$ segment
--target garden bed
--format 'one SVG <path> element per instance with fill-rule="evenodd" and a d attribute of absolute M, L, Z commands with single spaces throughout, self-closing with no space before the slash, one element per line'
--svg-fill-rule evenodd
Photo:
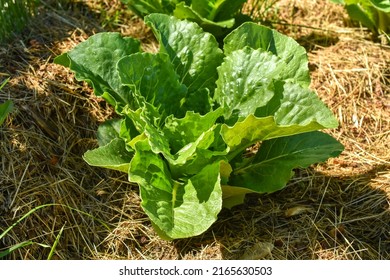
<path fill-rule="evenodd" d="M 10 80 L 0 93 L 0 103 L 12 98 L 15 108 L 0 130 L 0 232 L 4 231 L 30 210 L 45 205 L 15 225 L 0 241 L 0 252 L 16 244 L 26 245 L 6 255 L 7 259 L 46 259 L 54 248 L 53 259 L 372 259 L 389 259 L 390 248 L 390 48 L 365 29 L 351 26 L 344 9 L 328 1 L 280 1 L 265 14 L 273 27 L 298 41 L 308 51 L 312 82 L 311 86 L 338 118 L 340 125 L 338 129 L 326 131 L 345 145 L 345 151 L 338 157 L 306 169 L 295 170 L 295 175 L 284 190 L 265 195 L 248 195 L 245 204 L 221 211 L 217 222 L 205 233 L 196 237 L 173 241 L 160 240 L 140 206 L 138 187 L 129 183 L 125 174 L 89 166 L 81 157 L 86 151 L 96 147 L 96 130 L 98 125 L 115 114 L 103 99 L 96 97 L 88 85 L 76 82 L 73 75 L 68 69 L 53 63 L 54 57 L 69 50 L 95 33 L 103 31 L 118 31 L 124 35 L 139 38 L 145 50 L 156 51 L 158 47 L 151 32 L 140 19 L 128 12 L 119 1 L 105 1 L 89 0 L 60 5 L 54 1 L 45 1 L 37 16 L 19 36 L 0 46 L 0 82 L 10 76 Z"/>

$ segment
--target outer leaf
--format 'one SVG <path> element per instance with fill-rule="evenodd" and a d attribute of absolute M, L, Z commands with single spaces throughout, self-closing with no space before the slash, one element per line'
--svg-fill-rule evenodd
<path fill-rule="evenodd" d="M 131 164 L 130 171 L 130 180 L 139 184 L 141 193 L 142 202 L 142 206 L 159 232 L 164 234 L 167 239 L 184 238 L 201 234 L 210 227 L 212 223 L 216 220 L 222 204 L 221 191 L 219 173 L 219 164 L 208 165 L 196 175 L 188 179 L 184 178 L 179 182 L 172 180 L 168 169 L 161 157 L 151 151 L 147 141 L 141 141 L 136 144 L 136 153 Z"/>
<path fill-rule="evenodd" d="M 363 25 L 369 28 L 372 32 L 376 33 L 381 32 L 386 32 L 390 31 L 390 0 L 351 0 L 339 1 L 331 0 L 334 2 L 345 5 L 345 7 L 351 19 L 359 22 Z"/>
<path fill-rule="evenodd" d="M 127 173 L 129 169 L 129 165 L 132 158 L 133 154 L 129 152 L 125 147 L 125 142 L 121 139 L 118 138 L 113 140 L 108 144 L 93 150 L 90 150 L 85 153 L 83 157 L 84 159 L 89 165 L 94 166 L 102 167 L 115 170 L 121 171 Z"/>
<path fill-rule="evenodd" d="M 256 117 L 252 114 L 248 116 L 245 120 L 237 122 L 232 126 L 223 125 L 221 131 L 223 139 L 230 148 L 233 155 L 238 152 L 259 141 L 306 132 L 327 128 L 332 128 L 337 127 L 338 123 L 331 112 L 322 102 L 315 93 L 307 89 L 303 89 L 299 85 L 289 84 L 284 84 L 283 93 L 276 95 L 281 97 L 280 106 L 276 111 L 273 116 L 263 117 Z"/>
<path fill-rule="evenodd" d="M 217 4 L 214 9 L 214 20 L 217 21 L 223 21 L 237 16 L 239 13 L 243 5 L 247 0 L 237 0 L 233 1 L 225 0 L 217 0 Z"/>
<path fill-rule="evenodd" d="M 191 7 L 201 15 L 201 16 L 210 20 L 214 20 L 216 16 L 220 10 L 220 8 L 224 2 L 227 2 L 224 0 L 192 0 Z"/>
<path fill-rule="evenodd" d="M 230 209 L 233 207 L 244 203 L 246 194 L 255 192 L 247 188 L 245 188 L 234 186 L 226 185 L 222 185 L 223 201 L 223 207 Z"/>
<path fill-rule="evenodd" d="M 228 35 L 224 40 L 224 51 L 227 55 L 236 50 L 242 49 L 247 46 L 248 46 L 254 49 L 260 49 L 272 52 L 275 55 L 282 59 L 287 65 L 281 78 L 286 81 L 290 80 L 298 83 L 306 87 L 310 85 L 310 78 L 306 50 L 293 39 L 274 30 L 254 23 L 247 22 L 243 24 Z"/>
<path fill-rule="evenodd" d="M 254 113 L 256 109 L 267 105 L 270 100 L 274 95 L 273 84 L 273 79 L 277 79 L 286 68 L 286 64 L 277 57 L 268 52 L 261 50 L 256 50 L 246 47 L 245 48 L 234 52 L 227 56 L 222 64 L 218 69 L 219 77 L 217 81 L 217 87 L 214 98 L 225 110 L 225 118 L 230 118 L 232 114 L 242 118 Z"/>
<path fill-rule="evenodd" d="M 273 116 L 258 118 L 253 115 L 249 115 L 245 120 L 238 122 L 232 127 L 223 124 L 221 133 L 224 140 L 230 149 L 230 154 L 229 159 L 233 159 L 237 155 L 243 152 L 244 149 L 258 142 L 279 137 L 292 135 L 324 128 L 316 123 L 305 126 L 294 125 L 286 126 L 278 126 Z"/>
<path fill-rule="evenodd" d="M 280 102 L 280 107 L 275 113 L 275 119 L 278 125 L 296 125 L 305 126 L 316 122 L 319 126 L 316 129 L 329 128 L 334 128 L 338 126 L 338 122 L 335 118 L 333 114 L 329 109 L 319 98 L 315 92 L 309 89 L 306 89 L 296 84 L 286 83 L 283 88 L 283 97 Z"/>
<path fill-rule="evenodd" d="M 145 101 L 156 107 L 159 111 L 165 115 L 173 114 L 177 116 L 183 116 L 184 114 L 181 105 L 187 93 L 187 88 L 179 82 L 178 77 L 173 68 L 168 56 L 165 54 L 138 53 L 122 58 L 118 63 L 118 71 L 122 84 L 129 86 L 134 94 L 134 98 L 138 108 L 143 106 Z"/>
<path fill-rule="evenodd" d="M 374 7 L 386 13 L 390 13 L 390 0 L 370 0 L 370 1 Z"/>
<path fill-rule="evenodd" d="M 100 146 L 104 146 L 111 142 L 114 139 L 119 138 L 120 134 L 120 132 L 121 124 L 123 120 L 121 119 L 112 119 L 105 122 L 99 126 L 97 133 L 97 137 L 99 145 Z"/>
<path fill-rule="evenodd" d="M 230 209 L 234 206 L 244 203 L 245 195 L 254 191 L 252 191 L 246 188 L 242 188 L 240 187 L 227 185 L 230 177 L 233 170 L 230 164 L 226 162 L 222 161 L 221 162 L 221 167 L 220 167 L 222 195 L 223 203 L 223 207 Z"/>
<path fill-rule="evenodd" d="M 214 17 L 218 15 L 216 10 L 210 9 L 206 9 L 210 7 L 207 0 L 201 0 L 197 1 L 193 1 L 191 6 L 186 5 L 184 2 L 177 4 L 173 14 L 176 17 L 180 19 L 185 19 L 193 21 L 200 25 L 204 30 L 209 32 L 215 35 L 221 34 L 223 29 L 230 28 L 234 27 L 235 21 L 233 15 L 221 21 L 214 20 Z M 195 6 L 195 2 L 200 2 L 199 5 Z"/>
<path fill-rule="evenodd" d="M 105 33 L 99 33 L 90 37 L 85 41 L 79 44 L 71 51 L 55 58 L 54 62 L 70 68 L 75 74 L 76 79 L 80 81 L 86 81 L 92 85 L 97 96 L 102 96 L 112 105 L 122 107 L 127 104 L 132 104 L 132 96 L 128 89 L 122 87 L 116 67 L 117 62 L 123 57 L 140 51 L 140 46 L 138 41 L 130 37 L 124 38 L 118 33 L 113 33 L 107 32 Z"/>
<path fill-rule="evenodd" d="M 139 16 L 143 17 L 151 13 L 162 13 L 171 14 L 173 11 L 175 4 L 180 0 L 120 0 L 124 3 L 135 13 Z"/>
<path fill-rule="evenodd" d="M 365 0 L 361 3 L 351 4 L 347 4 L 345 7 L 351 19 L 359 22 L 364 26 L 368 27 L 372 32 L 376 32 L 377 30 L 378 15 L 376 10 L 371 6 L 369 0 Z"/>
<path fill-rule="evenodd" d="M 169 197 L 173 190 L 173 181 L 170 175 L 168 167 L 162 157 L 158 154 L 152 151 L 147 139 L 139 141 L 135 143 L 135 154 L 131 162 L 129 173 L 129 180 L 140 184 L 140 186 L 148 186 L 152 187 L 151 191 L 154 190 L 157 192 L 161 190 L 164 195 L 161 199 L 161 201 L 165 201 L 167 197 Z"/>
<path fill-rule="evenodd" d="M 218 49 L 218 44 L 215 38 L 210 34 L 205 32 L 195 23 L 180 20 L 166 15 L 156 14 L 151 14 L 145 18 L 145 23 L 151 26 L 160 44 L 160 52 L 167 53 L 171 60 L 178 75 L 180 76 L 181 82 L 187 86 L 190 93 L 198 91 L 203 88 L 208 88 L 211 95 L 214 91 L 217 74 L 216 68 L 221 64 L 223 56 L 222 50 Z"/>
<path fill-rule="evenodd" d="M 222 128 L 222 136 L 224 140 L 230 148 L 230 154 L 227 158 L 232 159 L 239 154 L 246 148 L 257 142 L 284 136 L 288 136 L 320 129 L 325 128 L 316 122 L 312 122 L 304 126 L 298 125 L 282 126 L 278 126 L 272 116 L 270 117 L 257 118 L 250 114 L 244 121 L 236 123 L 232 128 L 225 125 Z"/>
<path fill-rule="evenodd" d="M 229 181 L 230 185 L 247 188 L 256 192 L 265 193 L 273 192 L 279 190 L 285 186 L 293 173 L 290 171 L 294 168 L 305 168 L 312 164 L 325 161 L 330 157 L 338 156 L 343 151 L 343 146 L 336 140 L 324 133 L 315 131 L 292 136 L 279 138 L 263 142 L 252 162 L 248 165 L 234 170 Z"/>

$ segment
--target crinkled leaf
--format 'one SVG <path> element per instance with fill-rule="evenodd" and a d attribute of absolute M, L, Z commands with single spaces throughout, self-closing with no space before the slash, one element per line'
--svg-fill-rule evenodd
<path fill-rule="evenodd" d="M 86 81 L 92 85 L 97 96 L 102 96 L 112 105 L 120 107 L 132 103 L 132 99 L 128 89 L 123 87 L 118 74 L 116 66 L 117 62 L 123 57 L 140 51 L 140 45 L 137 40 L 129 37 L 124 38 L 118 33 L 105 32 L 96 34 L 90 37 L 85 41 L 79 44 L 69 52 L 55 58 L 54 62 L 70 68 L 75 74 L 76 79 L 80 81 Z"/>
<path fill-rule="evenodd" d="M 134 147 L 135 151 L 135 154 L 131 162 L 129 173 L 129 177 L 130 181 L 138 183 L 143 186 L 150 186 L 154 187 L 150 190 L 158 190 L 162 191 L 169 196 L 169 193 L 172 193 L 173 187 L 173 181 L 170 175 L 168 167 L 162 157 L 158 153 L 153 152 L 147 139 L 144 139 L 136 142 Z M 163 197 L 162 200 L 166 200 Z"/>
<path fill-rule="evenodd" d="M 215 38 L 210 34 L 203 31 L 197 24 L 183 20 L 179 20 L 170 16 L 159 14 L 151 14 L 145 18 L 145 23 L 152 28 L 160 44 L 160 52 L 168 54 L 176 72 L 180 77 L 181 82 L 187 86 L 189 92 L 196 92 L 203 88 L 208 88 L 213 95 L 217 73 L 216 68 L 221 64 L 223 56 L 222 50 L 218 49 L 218 44 Z"/>
<path fill-rule="evenodd" d="M 278 125 L 297 125 L 304 126 L 314 124 L 318 124 L 316 129 L 331 128 L 335 128 L 338 126 L 338 122 L 329 108 L 323 103 L 315 92 L 309 89 L 303 88 L 298 84 L 286 83 L 283 88 L 283 97 L 280 102 L 280 107 L 275 113 L 275 120 Z"/>
<path fill-rule="evenodd" d="M 186 114 L 183 118 L 177 118 L 173 116 L 170 116 L 166 119 L 164 129 L 163 127 L 164 134 L 169 140 L 172 152 L 175 153 L 191 142 L 195 142 L 199 137 L 203 133 L 211 128 L 215 124 L 217 119 L 222 115 L 223 111 L 220 107 L 219 109 L 212 111 L 208 112 L 207 114 L 203 115 L 189 111 Z"/>
<path fill-rule="evenodd" d="M 115 170 L 121 171 L 127 173 L 129 169 L 129 165 L 132 158 L 133 154 L 127 150 L 125 146 L 125 143 L 122 139 L 118 138 L 111 141 L 111 142 L 106 145 L 93 150 L 90 150 L 85 153 L 83 157 L 88 164 L 92 166 L 102 167 Z"/>
<path fill-rule="evenodd" d="M 197 174 L 189 178 L 182 177 L 180 181 L 175 181 L 171 178 L 169 170 L 165 162 L 159 155 L 152 152 L 147 141 L 139 141 L 136 145 L 136 153 L 132 161 L 130 169 L 130 180 L 139 184 L 143 208 L 159 232 L 168 239 L 183 238 L 198 235 L 206 231 L 217 218 L 222 206 L 222 198 L 219 174 L 219 163 L 212 164 L 207 166 Z"/>
<path fill-rule="evenodd" d="M 243 118 L 251 114 L 255 113 L 256 109 L 260 107 L 266 106 L 274 95 L 273 84 L 273 79 L 277 79 L 286 68 L 286 64 L 277 57 L 268 52 L 261 50 L 255 50 L 248 47 L 233 52 L 228 55 L 220 67 L 218 68 L 219 78 L 216 83 L 217 87 L 214 98 L 219 103 L 221 107 L 225 109 L 225 118 L 229 118 L 233 115 L 237 115 L 239 118 Z"/>
<path fill-rule="evenodd" d="M 181 104 L 187 92 L 187 88 L 179 82 L 178 77 L 173 68 L 168 56 L 165 54 L 136 53 L 122 58 L 118 63 L 118 70 L 121 82 L 132 89 L 137 107 L 142 107 L 145 101 L 156 107 L 160 112 L 166 115 L 173 114 L 177 116 L 183 116 L 184 112 L 181 108 Z"/>
<path fill-rule="evenodd" d="M 304 133 L 297 135 L 287 137 L 283 137 L 263 142 L 258 151 L 250 163 L 246 165 L 234 170 L 229 181 L 229 185 L 243 187 L 259 193 L 267 193 L 279 190 L 285 186 L 293 174 L 291 169 L 298 168 L 305 168 L 314 163 L 326 161 L 328 158 L 337 156 L 343 151 L 343 146 L 336 140 L 330 136 L 322 132 L 314 131 L 315 132 Z"/>
<path fill-rule="evenodd" d="M 142 133 L 144 137 L 131 140 L 129 144 L 133 149 L 138 140 L 148 139 L 152 151 L 157 154 L 161 154 L 169 163 L 172 174 L 177 174 L 181 172 L 188 174 L 194 174 L 202 168 L 206 164 L 213 162 L 213 159 L 226 155 L 226 146 L 223 142 L 219 134 L 220 126 L 215 124 L 216 119 L 221 115 L 222 110 L 218 109 L 203 116 L 197 113 L 187 112 L 185 117 L 179 119 L 173 116 L 169 116 L 166 120 L 165 125 L 162 129 L 152 121 L 158 116 L 152 113 L 152 107 L 149 103 L 149 110 L 140 109 L 135 111 L 126 108 L 123 112 Z"/>
<path fill-rule="evenodd" d="M 181 176 L 178 174 L 197 174 L 205 166 L 221 160 L 225 160 L 228 150 L 226 144 L 221 141 L 220 130 L 220 125 L 216 125 L 211 128 L 200 135 L 196 141 L 189 143 L 176 153 L 174 159 L 168 159 L 171 171 L 175 176 L 177 178 Z"/>
<path fill-rule="evenodd" d="M 169 143 L 169 139 L 166 138 L 163 131 L 155 121 L 159 121 L 158 117 L 159 117 L 158 113 L 154 107 L 146 102 L 145 106 L 135 111 L 125 107 L 124 114 L 131 120 L 134 125 L 143 136 L 142 138 L 147 138 L 151 147 L 151 150 L 157 154 L 161 153 L 167 158 L 172 158 Z M 129 143 L 132 148 L 135 148 L 135 145 L 139 139 L 132 139 Z"/>
<path fill-rule="evenodd" d="M 167 159 L 169 163 L 172 174 L 195 174 L 201 170 L 205 166 L 209 164 L 223 159 L 227 152 L 227 147 L 220 135 L 220 124 L 216 123 L 217 119 L 222 115 L 223 111 L 220 107 L 216 110 L 210 112 L 205 115 L 201 115 L 193 112 L 188 112 L 184 118 L 178 119 L 171 116 L 167 118 L 163 131 L 165 136 L 168 140 L 170 145 L 170 150 L 173 156 Z"/>
<path fill-rule="evenodd" d="M 230 33 L 224 40 L 224 51 L 227 56 L 234 51 L 242 49 L 247 46 L 256 49 L 260 49 L 269 51 L 284 61 L 287 65 L 282 74 L 282 79 L 286 81 L 290 80 L 298 83 L 306 87 L 310 85 L 310 76 L 308 66 L 308 60 L 306 50 L 293 39 L 274 30 L 254 23 L 247 22 L 243 24 Z"/>

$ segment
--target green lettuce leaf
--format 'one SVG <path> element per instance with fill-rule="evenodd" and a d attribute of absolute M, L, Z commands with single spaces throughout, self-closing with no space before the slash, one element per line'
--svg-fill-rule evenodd
<path fill-rule="evenodd" d="M 243 24 L 228 35 L 224 40 L 224 53 L 228 55 L 234 51 L 242 49 L 247 46 L 256 49 L 260 49 L 271 52 L 287 64 L 287 66 L 284 70 L 282 76 L 282 80 L 296 82 L 305 87 L 310 85 L 310 78 L 308 66 L 308 60 L 306 50 L 293 39 L 274 30 L 254 23 L 247 22 Z"/>
<path fill-rule="evenodd" d="M 135 148 L 136 152 L 132 161 L 129 174 L 131 182 L 139 183 L 143 209 L 148 215 L 160 234 L 167 239 L 186 238 L 192 236 L 199 235 L 210 227 L 216 220 L 222 206 L 222 194 L 220 182 L 219 170 L 220 166 L 218 162 L 204 167 L 198 174 L 188 178 L 184 177 L 179 180 L 173 180 L 170 174 L 168 167 L 162 158 L 150 150 L 152 149 L 147 141 L 139 141 Z"/>
<path fill-rule="evenodd" d="M 191 0 L 191 7 L 196 11 L 204 18 L 214 21 L 223 21 L 231 19 L 235 17 L 240 10 L 242 6 L 247 0 L 238 0 L 234 1 L 224 0 Z"/>
<path fill-rule="evenodd" d="M 336 140 L 330 136 L 322 132 L 314 131 L 315 132 L 304 133 L 292 136 L 283 137 L 263 142 L 254 157 L 244 165 L 237 168 L 232 172 L 228 185 L 243 187 L 255 192 L 262 193 L 267 193 L 274 192 L 283 188 L 291 178 L 293 174 L 291 169 L 298 168 L 305 168 L 315 163 L 322 162 L 329 158 L 338 156 L 343 150 L 343 146 Z"/>
<path fill-rule="evenodd" d="M 194 142 L 205 132 L 212 128 L 216 122 L 218 118 L 222 116 L 223 110 L 220 108 L 203 115 L 197 113 L 189 111 L 186 113 L 185 117 L 181 118 L 177 118 L 173 116 L 170 116 L 166 119 L 164 128 L 163 129 L 165 137 L 168 139 L 170 144 L 172 153 L 174 154 L 190 143 Z"/>
<path fill-rule="evenodd" d="M 368 27 L 372 32 L 377 34 L 382 33 L 390 32 L 390 0 L 330 0 L 333 2 L 344 5 L 351 19 L 354 21 L 360 22 L 363 26 Z"/>
<path fill-rule="evenodd" d="M 221 64 L 223 57 L 222 50 L 218 48 L 218 44 L 215 38 L 210 34 L 205 32 L 195 23 L 179 20 L 173 17 L 159 14 L 151 14 L 145 18 L 145 23 L 152 28 L 160 44 L 160 52 L 168 54 L 175 70 L 179 76 L 181 82 L 187 86 L 189 93 L 196 92 L 204 88 L 208 88 L 212 94 L 215 87 L 215 82 L 217 78 L 216 68 Z"/>
<path fill-rule="evenodd" d="M 172 65 L 169 61 L 169 57 L 165 54 L 160 53 L 156 54 L 144 53 L 137 53 L 123 58 L 118 61 L 117 68 L 122 85 L 128 86 L 133 94 L 136 105 L 132 109 L 142 107 L 146 102 L 158 109 L 161 114 L 167 115 L 184 116 L 184 111 L 180 109 L 187 92 L 187 87 L 180 83 L 177 75 Z"/>
<path fill-rule="evenodd" d="M 111 142 L 113 140 L 120 137 L 120 133 L 121 125 L 123 120 L 121 119 L 111 119 L 106 121 L 98 127 L 97 136 L 97 138 L 99 146 L 104 146 Z"/>
<path fill-rule="evenodd" d="M 110 104 L 119 108 L 127 104 L 132 104 L 132 96 L 128 89 L 123 86 L 117 70 L 117 62 L 125 56 L 141 51 L 139 42 L 135 39 L 129 37 L 124 38 L 118 33 L 99 33 L 91 37 L 87 40 L 77 45 L 74 49 L 55 58 L 54 62 L 70 68 L 75 74 L 77 80 L 81 81 L 85 81 L 91 84 L 94 88 L 94 92 L 97 96 L 101 96 L 107 100 Z"/>
<path fill-rule="evenodd" d="M 131 10 L 139 16 L 142 17 L 152 13 L 163 13 L 168 14 L 172 13 L 176 3 L 180 2 L 180 0 L 121 0 L 121 2 L 125 3 Z"/>
<path fill-rule="evenodd" d="M 96 149 L 87 151 L 83 157 L 88 164 L 92 166 L 102 167 L 115 170 L 121 171 L 127 173 L 129 170 L 130 162 L 132 158 L 133 154 L 127 150 L 125 146 L 125 142 L 120 138 L 116 138 L 107 144 Z"/>
<path fill-rule="evenodd" d="M 265 107 L 274 95 L 274 91 L 271 87 L 273 86 L 273 80 L 278 78 L 282 72 L 286 68 L 286 64 L 277 57 L 268 52 L 260 50 L 255 50 L 245 46 L 244 48 L 233 52 L 228 55 L 220 67 L 218 67 L 219 78 L 216 83 L 217 87 L 214 98 L 217 103 L 225 110 L 225 118 L 228 119 L 232 117 L 235 121 L 254 113 L 260 107 Z"/>
<path fill-rule="evenodd" d="M 223 21 L 216 22 L 211 19 L 215 15 L 208 12 L 212 12 L 215 10 L 203 9 L 209 7 L 206 3 L 206 5 L 198 5 L 196 8 L 194 4 L 195 2 L 208 2 L 205 0 L 201 0 L 199 1 L 193 1 L 193 3 L 190 7 L 183 2 L 177 4 L 173 14 L 177 18 L 190 20 L 200 25 L 204 30 L 209 32 L 215 35 L 221 33 L 224 28 L 230 28 L 234 26 L 235 22 L 235 18 L 230 18 Z M 214 31 L 215 32 L 210 32 L 210 29 Z"/>
<path fill-rule="evenodd" d="M 223 125 L 221 131 L 223 139 L 230 149 L 231 154 L 230 158 L 234 158 L 238 152 L 242 151 L 246 148 L 260 141 L 312 131 L 327 128 L 334 128 L 338 126 L 338 122 L 333 115 L 331 111 L 327 108 L 313 91 L 305 89 L 298 85 L 288 83 L 283 86 L 283 93 L 278 95 L 281 97 L 280 106 L 276 111 L 273 116 L 261 117 L 257 117 L 253 114 L 248 115 L 244 120 L 236 122 L 233 126 Z"/>
<path fill-rule="evenodd" d="M 232 28 L 242 21 L 251 21 L 250 17 L 242 14 L 241 10 L 243 5 L 248 0 L 183 0 L 141 0 L 137 1 L 133 0 L 120 0 L 124 3 L 136 14 L 141 17 L 145 17 L 150 14 L 157 13 L 169 15 L 172 15 L 179 19 L 184 19 L 192 21 L 196 23 L 206 31 L 211 33 L 217 37 L 223 37 Z"/>
<path fill-rule="evenodd" d="M 390 1 L 388 0 L 370 0 L 370 1 L 374 7 L 386 13 L 390 13 Z"/>
<path fill-rule="evenodd" d="M 338 126 L 338 122 L 331 110 L 322 102 L 315 92 L 307 88 L 302 88 L 299 84 L 287 83 L 283 87 L 282 99 L 280 101 L 280 107 L 275 113 L 275 120 L 277 124 L 285 126 L 290 125 L 309 126 L 313 126 L 311 130 L 314 130 L 328 128 L 335 128 Z"/>

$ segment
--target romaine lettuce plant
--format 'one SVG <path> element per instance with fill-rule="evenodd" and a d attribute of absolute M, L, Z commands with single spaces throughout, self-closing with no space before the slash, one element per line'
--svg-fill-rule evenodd
<path fill-rule="evenodd" d="M 115 108 L 119 117 L 103 123 L 98 129 L 98 148 L 86 152 L 83 157 L 90 165 L 108 168 L 128 173 L 128 180 L 139 185 L 142 207 L 160 236 L 167 239 L 185 238 L 201 234 L 214 223 L 223 206 L 230 207 L 243 203 L 245 194 L 253 192 L 260 193 L 270 193 L 284 188 L 293 174 L 293 168 L 305 167 L 338 155 L 344 147 L 331 136 L 318 130 L 337 127 L 338 123 L 332 113 L 313 91 L 309 89 L 310 79 L 306 51 L 292 39 L 266 27 L 250 23 L 245 23 L 225 37 L 223 51 L 212 34 L 204 32 L 196 23 L 161 14 L 151 14 L 144 19 L 151 28 L 160 44 L 159 53 L 142 52 L 138 41 L 132 38 L 123 38 L 117 33 L 100 33 L 79 44 L 72 50 L 56 58 L 55 62 L 68 67 L 74 72 L 77 80 L 86 81 L 94 88 L 95 94 L 102 97 Z M 256 152 L 247 152 L 255 144 L 260 145 Z"/>
<path fill-rule="evenodd" d="M 333 2 L 344 5 L 351 19 L 357 21 L 361 23 L 375 33 L 390 33 L 390 0 L 332 0 Z"/>
<path fill-rule="evenodd" d="M 140 0 L 120 0 L 124 3 L 136 14 L 142 18 L 152 13 L 163 13 L 169 15 L 173 15 L 177 18 L 182 19 L 187 19 L 197 23 L 206 31 L 211 33 L 215 36 L 223 36 L 230 29 L 245 21 L 249 21 L 250 17 L 242 14 L 241 9 L 243 5 L 247 0 L 237 0 L 233 1 L 229 0 Z"/>

